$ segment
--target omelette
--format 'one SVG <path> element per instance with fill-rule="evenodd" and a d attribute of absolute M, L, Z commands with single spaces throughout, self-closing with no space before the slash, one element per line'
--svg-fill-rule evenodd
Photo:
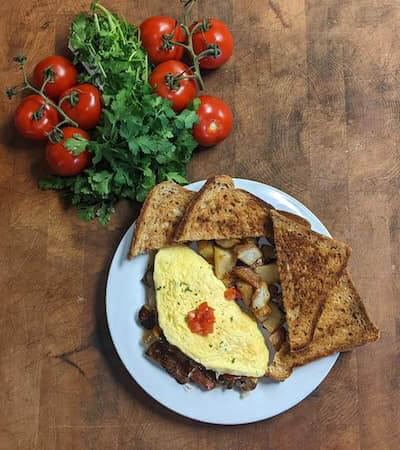
<path fill-rule="evenodd" d="M 168 342 L 177 347 L 186 355 L 206 368 L 220 374 L 227 374 L 252 377 L 259 377 L 264 376 L 267 367 L 269 354 L 264 338 L 254 319 L 241 310 L 240 306 L 234 301 L 226 299 L 224 295 L 226 288 L 222 281 L 215 276 L 211 265 L 192 249 L 186 246 L 181 245 L 160 249 L 155 257 L 154 270 L 154 280 L 156 292 L 156 301 L 159 324 Z M 215 322 L 213 332 L 205 336 L 193 333 L 188 326 L 187 317 L 189 312 L 194 310 L 204 301 L 214 309 Z"/>

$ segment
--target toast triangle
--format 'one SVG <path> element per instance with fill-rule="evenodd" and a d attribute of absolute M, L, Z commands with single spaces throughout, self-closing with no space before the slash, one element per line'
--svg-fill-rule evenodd
<path fill-rule="evenodd" d="M 308 348 L 303 351 L 291 353 L 287 343 L 276 353 L 273 362 L 268 368 L 266 375 L 280 382 L 289 377 L 294 367 L 300 366 L 325 356 L 338 352 L 351 350 L 357 347 L 377 340 L 379 336 L 379 331 L 370 320 L 360 297 L 347 271 L 345 271 L 340 278 L 338 284 L 334 287 L 329 295 L 316 328 L 313 340 Z"/>
<path fill-rule="evenodd" d="M 265 225 L 270 219 L 270 212 L 271 206 L 248 192 L 240 189 L 235 189 L 232 177 L 222 175 L 210 178 L 192 200 L 189 205 L 176 230 L 174 237 L 175 242 L 197 241 L 202 240 L 254 237 L 265 235 Z"/>
<path fill-rule="evenodd" d="M 282 286 L 283 300 L 288 326 L 288 339 L 291 352 L 298 351 L 309 346 L 313 338 L 315 328 L 322 311 L 325 302 L 331 290 L 337 283 L 347 264 L 350 253 L 350 248 L 342 242 L 326 237 L 275 211 L 271 211 L 278 265 Z"/>
<path fill-rule="evenodd" d="M 130 259 L 139 254 L 152 250 L 159 249 L 171 244 L 174 231 L 176 226 L 180 220 L 192 198 L 194 193 L 171 181 L 166 181 L 155 186 L 146 199 L 141 210 L 136 226 L 128 257 Z"/>

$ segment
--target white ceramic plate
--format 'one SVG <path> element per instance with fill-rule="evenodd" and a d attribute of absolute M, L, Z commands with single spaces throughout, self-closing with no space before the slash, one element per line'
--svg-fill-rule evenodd
<path fill-rule="evenodd" d="M 109 272 L 106 293 L 106 312 L 112 340 L 123 363 L 137 383 L 151 396 L 163 405 L 181 415 L 203 422 L 228 425 L 249 423 L 269 418 L 285 411 L 299 403 L 319 386 L 336 362 L 338 354 L 321 359 L 294 370 L 292 375 L 284 382 L 274 382 L 266 379 L 258 384 L 257 389 L 242 397 L 236 390 L 224 390 L 219 388 L 206 392 L 192 384 L 181 386 L 163 369 L 157 366 L 144 356 L 144 348 L 141 344 L 143 330 L 137 320 L 137 313 L 145 301 L 145 291 L 141 280 L 145 272 L 148 259 L 148 255 L 140 255 L 130 262 L 127 258 L 134 227 L 134 223 L 123 237 L 115 253 Z M 277 208 L 291 212 L 303 217 L 311 223 L 314 230 L 329 236 L 329 232 L 313 213 L 292 197 L 277 189 L 254 181 L 235 178 L 235 185 L 252 193 Z M 196 191 L 200 189 L 204 181 L 191 184 L 187 188 Z"/>

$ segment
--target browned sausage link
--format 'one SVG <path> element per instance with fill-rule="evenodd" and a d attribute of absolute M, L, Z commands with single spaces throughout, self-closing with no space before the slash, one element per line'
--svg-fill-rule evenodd
<path fill-rule="evenodd" d="M 194 382 L 198 384 L 205 389 L 208 390 L 214 389 L 216 386 L 215 374 L 214 373 L 210 371 L 202 370 L 196 367 L 191 371 L 190 375 L 190 379 Z"/>
<path fill-rule="evenodd" d="M 207 390 L 210 390 L 216 387 L 216 380 L 215 373 L 207 370 L 202 366 L 189 358 L 185 355 L 177 348 L 171 345 L 164 339 L 163 339 L 152 344 L 149 348 L 146 353 L 149 357 L 162 366 L 171 375 L 175 378 L 178 383 L 183 384 L 192 381 L 198 384 L 203 388 Z"/>
<path fill-rule="evenodd" d="M 150 330 L 153 329 L 156 324 L 157 321 L 156 316 L 156 311 L 152 309 L 147 305 L 143 305 L 140 310 L 138 316 L 141 325 L 145 328 Z"/>
<path fill-rule="evenodd" d="M 169 374 L 175 378 L 178 383 L 183 384 L 187 383 L 189 380 L 189 374 L 192 369 L 192 367 L 188 359 L 182 354 L 175 351 L 175 349 L 164 340 L 153 342 L 146 352 L 147 356 L 148 356 L 163 367 Z"/>

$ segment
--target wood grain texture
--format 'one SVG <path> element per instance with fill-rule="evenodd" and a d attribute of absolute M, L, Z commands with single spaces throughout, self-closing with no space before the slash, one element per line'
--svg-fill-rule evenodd
<path fill-rule="evenodd" d="M 293 195 L 310 207 L 337 237 L 350 243 L 354 250 L 350 263 L 353 277 L 382 335 L 378 343 L 342 355 L 325 381 L 309 398 L 283 415 L 261 423 L 227 428 L 195 423 L 166 410 L 146 395 L 131 379 L 117 357 L 108 333 L 104 310 L 104 295 L 107 269 L 119 239 L 138 213 L 137 205 L 121 204 L 109 228 L 80 222 L 71 210 L 66 210 L 57 194 L 37 190 L 37 176 L 46 172 L 42 146 L 19 138 L 12 125 L 12 113 L 17 104 L 0 97 L 0 285 L 3 293 L 0 305 L 0 449 L 50 449 L 210 449 L 397 449 L 400 445 L 400 171 L 400 57 L 399 38 L 400 3 L 392 0 L 298 0 L 199 0 L 197 14 L 215 16 L 227 22 L 234 32 L 235 50 L 232 60 L 220 70 L 206 75 L 207 92 L 224 98 L 233 108 L 236 123 L 232 135 L 216 148 L 198 152 L 188 168 L 193 181 L 219 173 L 254 179 L 277 187 Z M 3 91 L 18 76 L 10 59 L 23 51 L 32 62 L 55 52 L 65 53 L 65 38 L 73 15 L 88 8 L 89 1 L 33 0 L 0 1 L 0 80 Z M 136 23 L 152 14 L 180 15 L 179 1 L 104 0 L 104 4 Z"/>

